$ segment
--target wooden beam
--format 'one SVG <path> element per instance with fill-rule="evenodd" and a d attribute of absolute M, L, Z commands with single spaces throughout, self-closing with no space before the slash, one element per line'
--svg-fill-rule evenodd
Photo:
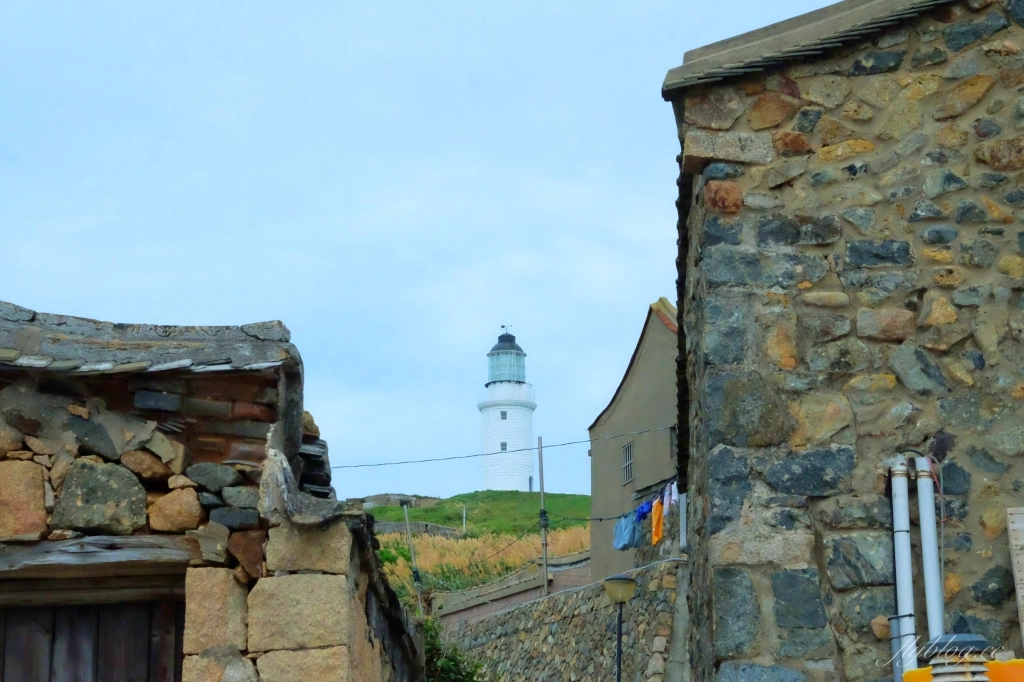
<path fill-rule="evenodd" d="M 11 544 L 0 546 L 0 581 L 27 578 L 83 578 L 175 574 L 184 574 L 191 560 L 202 561 L 197 542 L 183 536 L 165 535 L 143 536 L 94 536 L 62 541 L 46 541 L 23 545 Z"/>
<path fill-rule="evenodd" d="M 72 585 L 63 579 L 35 580 L 0 580 L 0 608 L 19 606 L 103 604 L 148 601 L 183 601 L 185 594 L 184 575 L 177 574 L 131 577 L 99 578 L 76 579 Z"/>

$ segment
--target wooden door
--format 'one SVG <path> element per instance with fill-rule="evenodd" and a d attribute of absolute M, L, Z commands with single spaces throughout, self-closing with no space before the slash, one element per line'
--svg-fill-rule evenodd
<path fill-rule="evenodd" d="M 163 601 L 159 602 L 71 606 L 50 606 L 0 609 L 0 682 L 181 682 L 184 606 L 181 602 Z"/>

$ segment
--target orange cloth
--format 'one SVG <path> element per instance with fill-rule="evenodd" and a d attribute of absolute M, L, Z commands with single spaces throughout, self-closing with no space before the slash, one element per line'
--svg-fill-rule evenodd
<path fill-rule="evenodd" d="M 660 497 L 653 502 L 652 513 L 652 545 L 657 545 L 663 537 L 663 522 L 664 520 L 662 499 Z"/>
<path fill-rule="evenodd" d="M 986 664 L 988 671 L 988 677 L 991 682 L 1021 682 L 1024 678 L 1024 660 L 1018 659 L 1004 662 L 993 661 Z M 932 668 L 928 667 L 906 672 L 904 676 L 904 682 L 929 682 L 933 681 Z"/>
<path fill-rule="evenodd" d="M 987 663 L 989 680 L 993 682 L 1019 682 L 1024 679 L 1024 660 L 1017 659 L 1012 661 L 1002 662 L 995 661 Z"/>

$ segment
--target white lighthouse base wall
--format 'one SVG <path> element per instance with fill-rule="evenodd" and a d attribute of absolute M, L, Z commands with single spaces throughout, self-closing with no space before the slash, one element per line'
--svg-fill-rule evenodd
<path fill-rule="evenodd" d="M 511 382 L 496 382 L 487 387 L 479 405 L 482 421 L 481 453 L 499 453 L 504 442 L 507 454 L 494 454 L 482 458 L 482 487 L 486 490 L 511 490 L 528 491 L 530 487 L 530 478 L 534 473 L 534 460 L 536 456 L 532 419 L 535 406 L 533 393 L 531 385 Z M 500 419 L 503 411 L 506 418 Z"/>

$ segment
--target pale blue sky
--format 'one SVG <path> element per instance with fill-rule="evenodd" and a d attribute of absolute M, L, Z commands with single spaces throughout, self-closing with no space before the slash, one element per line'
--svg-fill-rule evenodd
<path fill-rule="evenodd" d="M 477 400 L 485 378 L 485 354 L 506 322 L 529 354 L 526 370 L 539 398 L 534 430 L 549 443 L 586 439 L 586 428 L 610 399 L 633 350 L 648 303 L 674 294 L 676 140 L 670 106 L 658 94 L 666 70 L 681 63 L 683 51 L 829 4 L 815 0 L 704 2 L 639 2 L 533 3 L 410 2 L 7 3 L 0 7 L 0 224 L 4 273 L 0 298 L 40 310 L 118 321 L 178 324 L 236 324 L 275 318 L 287 323 L 306 363 L 306 404 L 321 426 L 335 464 L 468 454 L 479 451 Z M 342 497 L 388 491 L 446 496 L 479 488 L 479 461 L 335 472 L 335 485 Z M 590 492 L 587 446 L 549 450 L 545 475 L 549 491 Z"/>

